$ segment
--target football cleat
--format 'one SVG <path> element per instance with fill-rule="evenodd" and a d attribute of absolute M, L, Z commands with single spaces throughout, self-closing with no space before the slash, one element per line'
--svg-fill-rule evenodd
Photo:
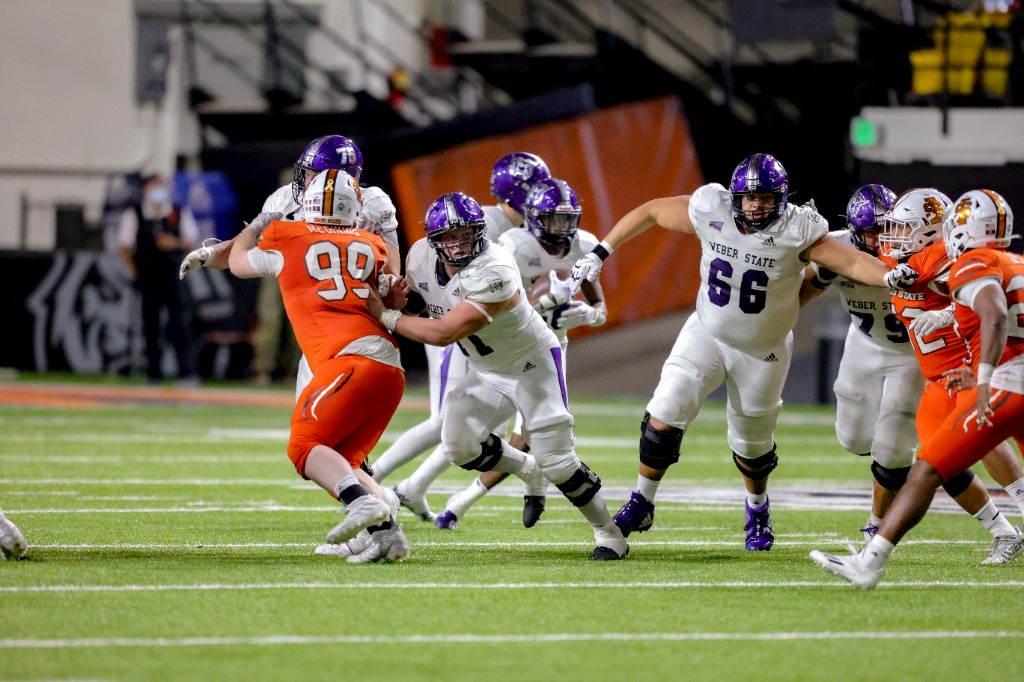
<path fill-rule="evenodd" d="M 398 511 L 401 505 L 400 501 L 396 493 L 391 488 L 381 485 L 381 489 L 383 493 L 385 503 L 389 506 L 392 515 L 392 519 L 396 519 L 398 515 Z"/>
<path fill-rule="evenodd" d="M 435 518 L 435 524 L 439 529 L 446 530 L 455 530 L 458 525 L 458 517 L 451 511 L 446 509 Z"/>
<path fill-rule="evenodd" d="M 746 522 L 744 529 L 746 533 L 745 547 L 749 551 L 765 551 L 770 550 L 774 543 L 774 538 L 770 515 L 770 503 L 766 500 L 765 504 L 758 508 L 754 509 L 745 500 Z"/>
<path fill-rule="evenodd" d="M 370 542 L 366 549 L 357 555 L 350 556 L 345 560 L 350 563 L 382 563 L 401 562 L 408 558 L 411 553 L 410 545 L 402 530 L 402 526 L 396 523 L 389 528 L 370 533 Z"/>
<path fill-rule="evenodd" d="M 394 491 L 401 505 L 412 512 L 416 517 L 425 522 L 430 522 L 434 520 L 435 516 L 430 509 L 426 497 L 425 491 L 412 490 L 407 479 L 395 486 Z"/>
<path fill-rule="evenodd" d="M 527 455 L 522 471 L 519 476 L 524 482 L 527 496 L 533 496 L 544 497 L 546 493 L 548 482 L 537 460 L 531 455 Z"/>
<path fill-rule="evenodd" d="M 353 538 L 359 531 L 370 526 L 382 524 L 391 518 L 390 508 L 387 504 L 370 495 L 364 495 L 351 502 L 343 512 L 347 516 L 344 520 L 333 528 L 327 535 L 326 542 L 330 544 L 337 544 Z"/>
<path fill-rule="evenodd" d="M 27 558 L 28 544 L 23 535 L 18 528 L 0 512 L 0 556 L 4 560 L 17 560 Z"/>
<path fill-rule="evenodd" d="M 531 528 L 537 523 L 545 509 L 546 498 L 542 496 L 525 495 L 522 519 L 524 527 Z"/>
<path fill-rule="evenodd" d="M 883 573 L 882 569 L 873 570 L 866 567 L 860 554 L 853 554 L 841 557 L 816 550 L 812 550 L 809 555 L 811 559 L 821 567 L 837 576 L 846 580 L 859 589 L 866 590 L 873 589 L 878 583 Z"/>
<path fill-rule="evenodd" d="M 860 531 L 863 535 L 865 543 L 870 543 L 875 536 L 878 530 L 878 526 L 876 526 L 868 522 Z"/>
<path fill-rule="evenodd" d="M 653 524 L 655 504 L 647 500 L 641 493 L 634 491 L 630 499 L 614 516 L 614 522 L 619 528 L 624 536 L 628 536 L 632 532 L 643 532 L 649 530 Z"/>
<path fill-rule="evenodd" d="M 986 559 L 982 561 L 982 565 L 998 565 L 1007 564 L 1022 554 L 1024 554 L 1024 536 L 1018 526 L 1016 535 L 996 537 L 993 541 L 990 548 L 990 554 Z"/>
<path fill-rule="evenodd" d="M 318 555 L 347 557 L 359 554 L 366 550 L 370 543 L 370 534 L 368 530 L 362 529 L 353 539 L 337 544 L 323 544 L 316 547 L 314 553 Z"/>
<path fill-rule="evenodd" d="M 591 560 L 600 561 L 620 560 L 626 557 L 629 552 L 629 547 L 623 535 L 614 528 L 610 531 L 595 527 L 594 531 L 596 546 L 590 557 Z"/>

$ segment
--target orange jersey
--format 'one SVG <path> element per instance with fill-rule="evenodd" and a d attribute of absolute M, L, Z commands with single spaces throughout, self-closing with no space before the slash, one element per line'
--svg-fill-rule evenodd
<path fill-rule="evenodd" d="M 988 279 L 995 281 L 1001 286 L 1005 294 L 1009 317 L 1007 341 L 999 365 L 1024 354 L 1024 256 L 999 249 L 978 248 L 967 250 L 953 265 L 949 280 L 950 290 L 954 292 L 961 287 L 971 282 Z M 981 341 L 980 317 L 968 307 L 957 303 L 954 313 L 957 331 L 967 341 L 972 365 L 976 373 Z"/>
<path fill-rule="evenodd" d="M 941 310 L 951 304 L 946 292 L 945 281 L 950 265 L 944 244 L 940 241 L 911 256 L 907 262 L 920 276 L 907 291 L 897 290 L 892 295 L 893 311 L 909 330 L 912 320 L 923 312 Z M 943 372 L 960 366 L 967 354 L 967 347 L 964 341 L 956 332 L 953 326 L 948 326 L 924 337 L 912 331 L 910 336 L 922 373 L 927 380 L 935 381 L 941 378 Z M 890 267 L 894 267 L 896 261 L 884 255 L 881 259 Z"/>
<path fill-rule="evenodd" d="M 380 336 L 394 343 L 394 339 L 369 312 L 367 304 L 368 286 L 375 286 L 377 277 L 387 259 L 385 245 L 381 237 L 359 229 L 324 226 L 302 222 L 275 221 L 265 229 L 257 246 L 263 250 L 277 252 L 283 259 L 283 265 L 278 275 L 284 306 L 300 347 L 314 372 L 323 361 L 333 357 L 351 342 L 366 336 Z"/>

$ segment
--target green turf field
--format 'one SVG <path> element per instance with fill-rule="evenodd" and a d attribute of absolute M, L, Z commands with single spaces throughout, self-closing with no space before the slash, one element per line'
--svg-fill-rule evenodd
<path fill-rule="evenodd" d="M 946 497 L 894 554 L 882 585 L 872 593 L 857 592 L 816 567 L 806 556 L 811 548 L 842 550 L 845 538 L 858 539 L 868 508 L 869 473 L 866 461 L 844 453 L 835 442 L 830 409 L 786 407 L 777 437 L 781 462 L 770 483 L 777 544 L 768 554 L 744 551 L 742 484 L 725 443 L 724 409 L 711 404 L 684 438 L 683 459 L 661 485 L 654 530 L 631 537 L 631 553 L 625 562 L 589 563 L 592 534 L 576 511 L 554 492 L 542 521 L 529 531 L 520 525 L 521 486 L 511 481 L 475 506 L 456 532 L 443 532 L 402 512 L 413 555 L 405 564 L 356 566 L 312 552 L 338 520 L 335 501 L 296 475 L 284 453 L 288 408 L 212 406 L 197 402 L 88 409 L 0 406 L 0 504 L 31 542 L 30 561 L 0 563 L 0 679 L 493 680 L 1018 680 L 1024 667 L 1024 560 L 1000 567 L 981 567 L 990 536 L 964 513 L 948 513 Z M 579 453 L 602 478 L 613 514 L 635 483 L 638 428 L 644 400 L 574 400 Z M 429 499 L 436 512 L 473 474 L 452 469 Z M 419 409 L 402 409 L 386 435 L 385 443 L 425 416 Z"/>

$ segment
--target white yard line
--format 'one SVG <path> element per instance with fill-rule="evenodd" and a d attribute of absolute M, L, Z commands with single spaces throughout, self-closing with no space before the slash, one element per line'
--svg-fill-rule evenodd
<path fill-rule="evenodd" d="M 300 583 L 184 584 L 149 585 L 145 584 L 117 585 L 0 586 L 0 593 L 56 593 L 133 592 L 214 591 L 287 590 L 323 590 L 328 589 L 351 590 L 462 590 L 613 589 L 722 589 L 783 588 L 833 588 L 847 590 L 851 589 L 848 583 L 824 579 L 820 581 L 748 581 L 738 582 L 686 581 L 575 582 L 475 583 L 370 583 L 359 581 L 348 583 L 326 583 L 304 582 Z M 1024 587 L 1024 581 L 1018 580 L 1001 581 L 913 581 L 883 582 L 878 587 L 882 589 L 936 587 L 991 588 L 1007 588 L 1018 589 Z"/>
<path fill-rule="evenodd" d="M 312 636 L 278 635 L 251 637 L 123 638 L 13 639 L 0 639 L 0 649 L 21 649 L 195 647 L 347 644 L 421 644 L 444 645 L 511 643 L 548 643 L 626 641 L 748 641 L 859 640 L 885 641 L 894 639 L 909 640 L 1024 639 L 1024 631 L 923 631 L 911 632 L 879 631 L 862 631 L 830 632 L 814 631 L 810 632 L 685 632 L 641 633 L 621 632 L 587 633 L 509 634 L 452 633 L 429 635 L 385 636 L 339 635 Z"/>

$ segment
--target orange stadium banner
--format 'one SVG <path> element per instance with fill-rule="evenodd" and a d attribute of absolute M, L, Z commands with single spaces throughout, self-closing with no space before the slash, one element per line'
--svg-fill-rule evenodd
<path fill-rule="evenodd" d="M 512 134 L 479 140 L 394 165 L 392 171 L 394 194 L 406 247 L 423 237 L 423 216 L 430 203 L 445 192 L 460 191 L 475 197 L 481 205 L 496 202 L 489 190 L 491 168 L 500 157 L 517 150 L 539 154 L 548 164 L 554 177 L 566 180 L 576 191 L 583 207 L 580 227 L 602 239 L 622 215 L 649 199 L 690 193 L 705 182 L 681 104 L 677 98 L 669 97 L 610 108 L 570 120 L 533 127 Z M 694 306 L 699 279 L 700 245 L 695 238 L 654 227 L 622 247 L 605 263 L 601 279 L 610 312 L 607 324 L 600 328 L 578 328 L 571 333 L 575 337 Z"/>

